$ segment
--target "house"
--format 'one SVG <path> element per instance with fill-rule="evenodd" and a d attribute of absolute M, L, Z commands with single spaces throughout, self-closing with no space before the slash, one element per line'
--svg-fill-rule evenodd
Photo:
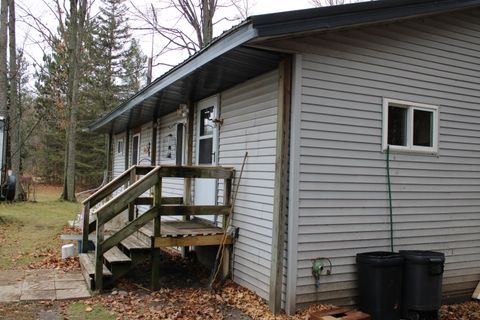
<path fill-rule="evenodd" d="M 116 177 L 133 164 L 163 165 L 167 164 L 234 167 L 238 176 L 245 152 L 248 156 L 233 215 L 233 225 L 238 228 L 238 236 L 233 245 L 233 280 L 268 300 L 273 310 L 285 309 L 289 313 L 317 301 L 342 305 L 355 303 L 356 292 L 355 255 L 359 252 L 385 250 L 424 249 L 444 252 L 446 256 L 443 293 L 446 300 L 470 295 L 480 279 L 480 55 L 480 0 L 388 0 L 254 16 L 221 35 L 208 46 L 150 84 L 117 108 L 91 125 L 90 130 L 110 135 L 110 169 Z M 198 179 L 187 189 L 182 179 L 170 178 L 164 181 L 162 195 L 184 196 L 185 189 L 196 204 L 216 204 L 222 202 L 223 180 Z M 331 275 L 321 274 L 318 287 L 312 273 L 312 263 L 317 257 L 331 260 Z M 140 215 L 149 205 L 138 207 Z"/>

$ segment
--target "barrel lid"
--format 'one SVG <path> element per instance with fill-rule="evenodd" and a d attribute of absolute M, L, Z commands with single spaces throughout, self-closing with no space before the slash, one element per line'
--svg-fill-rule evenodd
<path fill-rule="evenodd" d="M 444 253 L 432 251 L 424 250 L 400 250 L 399 252 L 401 256 L 402 256 L 408 261 L 423 263 L 444 263 L 445 259 L 445 257 Z"/>
<path fill-rule="evenodd" d="M 399 265 L 403 263 L 404 258 L 400 254 L 392 252 L 384 251 L 373 251 L 375 252 L 370 252 L 358 253 L 356 256 L 356 262 L 360 264 L 367 264 L 380 266 L 384 266 Z"/>

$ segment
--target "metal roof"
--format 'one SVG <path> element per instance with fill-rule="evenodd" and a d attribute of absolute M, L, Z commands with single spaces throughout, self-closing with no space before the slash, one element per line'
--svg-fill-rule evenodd
<path fill-rule="evenodd" d="M 255 41 L 277 37 L 294 36 L 306 33 L 341 29 L 437 14 L 480 6 L 480 0 L 382 0 L 344 5 L 253 16 L 215 39 L 210 44 L 145 87 L 118 107 L 89 126 L 89 130 L 107 133 L 116 133 L 139 126 L 155 118 L 174 111 L 179 105 L 188 101 L 197 101 L 276 68 L 284 54 L 255 48 L 248 45 Z"/>

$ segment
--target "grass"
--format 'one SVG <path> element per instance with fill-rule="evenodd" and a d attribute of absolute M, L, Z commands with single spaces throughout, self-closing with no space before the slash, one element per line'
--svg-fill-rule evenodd
<path fill-rule="evenodd" d="M 66 313 L 67 319 L 74 320 L 91 320 L 100 319 L 105 320 L 116 319 L 113 312 L 109 311 L 103 306 L 99 304 L 91 306 L 80 303 L 74 303 L 67 306 Z"/>
<path fill-rule="evenodd" d="M 11 269 L 17 269 L 25 267 L 31 263 L 43 259 L 40 257 L 34 257 L 33 254 L 43 251 L 49 248 L 56 248 L 61 249 L 61 243 L 56 236 L 61 232 L 62 228 L 68 220 L 72 220 L 79 211 L 80 207 L 79 203 L 72 203 L 59 200 L 62 188 L 50 186 L 38 186 L 36 196 L 38 202 L 32 202 L 0 203 L 0 258 L 0 270 Z"/>

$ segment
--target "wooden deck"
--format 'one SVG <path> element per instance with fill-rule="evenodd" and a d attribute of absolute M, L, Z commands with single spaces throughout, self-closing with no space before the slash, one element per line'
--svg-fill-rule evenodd
<path fill-rule="evenodd" d="M 152 239 L 154 248 L 177 246 L 195 246 L 218 245 L 221 243 L 224 231 L 223 229 L 200 219 L 196 219 L 188 221 L 162 221 L 160 228 L 160 236 L 154 237 L 153 229 L 154 227 L 152 222 L 141 228 L 141 232 Z M 232 240 L 231 237 L 227 237 L 226 244 L 231 244 Z"/>
<path fill-rule="evenodd" d="M 152 289 L 159 289 L 160 247 L 181 247 L 217 245 L 222 243 L 231 244 L 233 240 L 225 235 L 226 227 L 220 228 L 198 218 L 190 219 L 190 217 L 209 215 L 223 216 L 225 222 L 231 213 L 231 198 L 232 180 L 235 174 L 233 168 L 215 167 L 171 166 L 139 166 L 135 165 L 98 190 L 83 202 L 83 242 L 87 243 L 91 233 L 95 232 L 95 252 L 88 252 L 87 246 L 82 247 L 82 267 L 85 271 L 86 279 L 92 289 L 100 290 L 104 288 L 104 277 L 108 285 L 127 273 L 130 268 L 149 254 L 152 262 Z M 224 186 L 223 195 L 224 201 L 223 205 L 193 205 L 190 201 L 190 192 L 187 197 L 162 197 L 162 180 L 168 177 L 184 178 L 186 187 L 194 178 L 223 179 Z M 126 210 L 128 214 L 128 221 L 122 228 L 111 233 L 105 233 L 105 224 Z M 132 237 L 145 243 L 145 247 L 137 250 L 129 249 L 132 245 Z M 142 204 L 151 207 L 141 215 L 134 217 L 135 207 Z M 95 212 L 95 220 L 89 221 L 91 208 L 105 200 L 105 202 Z M 183 216 L 182 221 L 162 221 L 162 216 Z M 103 275 L 104 262 L 112 274 L 111 280 Z M 228 256 L 223 263 L 225 273 L 228 273 Z M 153 189 L 153 197 L 145 197 L 142 195 Z M 120 193 L 114 193 L 121 188 Z"/>

